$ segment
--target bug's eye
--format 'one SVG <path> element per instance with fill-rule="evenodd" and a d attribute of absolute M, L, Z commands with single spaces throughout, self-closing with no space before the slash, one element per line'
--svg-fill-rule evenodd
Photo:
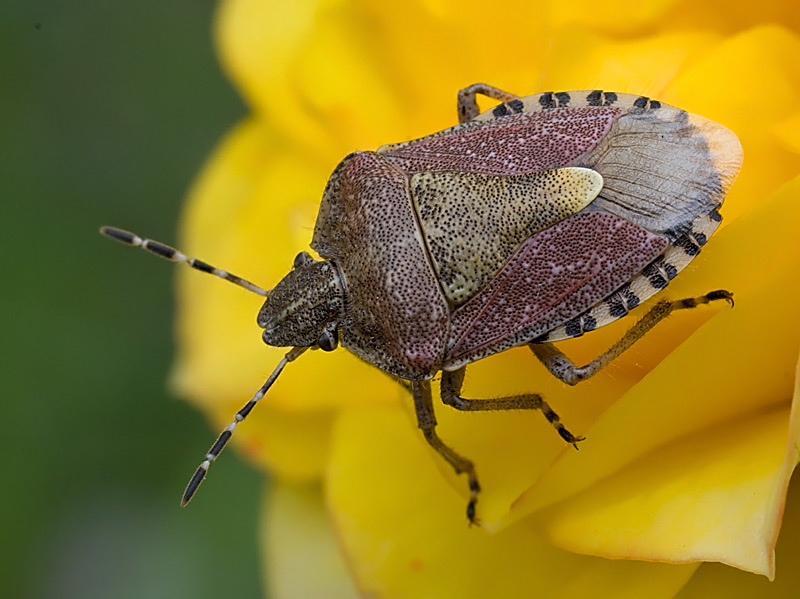
<path fill-rule="evenodd" d="M 313 259 L 306 251 L 301 251 L 295 258 L 293 263 L 293 267 L 296 268 L 307 265 L 315 261 Z"/>
<path fill-rule="evenodd" d="M 337 348 L 338 344 L 338 333 L 336 329 L 331 330 L 333 331 L 324 331 L 318 340 L 318 344 L 320 348 L 324 351 L 332 351 Z"/>

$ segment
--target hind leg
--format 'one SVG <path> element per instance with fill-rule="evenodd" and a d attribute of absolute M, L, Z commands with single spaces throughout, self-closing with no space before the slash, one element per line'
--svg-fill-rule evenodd
<path fill-rule="evenodd" d="M 477 93 L 502 102 L 508 102 L 512 100 L 518 99 L 518 96 L 483 83 L 476 83 L 459 91 L 457 104 L 459 123 L 464 123 L 470 121 L 480 114 L 480 110 L 476 98 Z"/>
<path fill-rule="evenodd" d="M 574 385 L 594 375 L 628 349 L 660 322 L 677 310 L 689 309 L 718 300 L 728 301 L 733 307 L 733 294 L 724 290 L 717 290 L 696 298 L 688 298 L 672 301 L 665 300 L 657 303 L 614 344 L 605 352 L 584 366 L 578 367 L 564 354 L 551 343 L 529 343 L 530 348 L 536 356 L 553 375 L 569 385 Z"/>

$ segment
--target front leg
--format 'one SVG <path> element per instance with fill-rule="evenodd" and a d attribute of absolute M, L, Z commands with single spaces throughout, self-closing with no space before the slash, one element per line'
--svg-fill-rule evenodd
<path fill-rule="evenodd" d="M 525 394 L 503 397 L 495 399 L 465 399 L 461 395 L 466 366 L 454 371 L 442 371 L 441 389 L 442 399 L 444 403 L 462 411 L 497 411 L 520 410 L 541 410 L 546 419 L 550 422 L 563 439 L 577 448 L 577 443 L 585 438 L 576 436 L 569 432 L 560 421 L 559 417 L 544 400 L 539 394 Z"/>
<path fill-rule="evenodd" d="M 435 430 L 437 423 L 433 407 L 430 381 L 411 381 L 411 386 L 418 424 L 427 442 L 434 449 L 452 466 L 457 474 L 463 473 L 467 474 L 470 493 L 470 499 L 466 511 L 470 524 L 477 524 L 476 511 L 477 498 L 480 491 L 480 487 L 473 463 L 457 453 L 441 441 Z"/>
<path fill-rule="evenodd" d="M 476 98 L 477 93 L 502 102 L 508 102 L 519 98 L 518 96 L 483 83 L 476 83 L 463 89 L 458 92 L 458 116 L 460 124 L 470 121 L 480 114 L 480 110 Z"/>

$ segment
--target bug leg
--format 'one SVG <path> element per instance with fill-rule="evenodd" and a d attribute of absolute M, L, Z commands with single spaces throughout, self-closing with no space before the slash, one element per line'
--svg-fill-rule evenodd
<path fill-rule="evenodd" d="M 457 453 L 442 442 L 435 431 L 437 423 L 433 407 L 430 381 L 412 381 L 411 384 L 418 424 L 427 442 L 453 467 L 457 474 L 463 473 L 467 475 L 470 492 L 470 497 L 466 512 L 470 524 L 479 524 L 476 515 L 476 505 L 480 487 L 473 463 Z"/>
<path fill-rule="evenodd" d="M 578 367 L 563 353 L 551 343 L 529 343 L 530 348 L 536 356 L 553 375 L 569 385 L 574 385 L 594 375 L 628 349 L 661 321 L 677 310 L 689 309 L 718 300 L 728 301 L 733 307 L 733 294 L 725 290 L 717 290 L 695 298 L 688 298 L 672 301 L 666 300 L 658 302 L 613 345 L 605 352 L 584 366 Z"/>
<path fill-rule="evenodd" d="M 570 433 L 561 422 L 559 417 L 539 394 L 523 394 L 492 399 L 465 399 L 460 395 L 465 374 L 466 366 L 454 371 L 443 371 L 441 385 L 442 399 L 444 403 L 461 411 L 497 411 L 520 410 L 540 410 L 557 431 L 563 439 L 577 448 L 577 443 L 585 438 Z"/>
<path fill-rule="evenodd" d="M 475 83 L 459 91 L 457 104 L 459 123 L 465 123 L 475 118 L 481 112 L 476 99 L 476 94 L 481 94 L 493 99 L 505 102 L 518 99 L 518 96 L 483 83 Z"/>

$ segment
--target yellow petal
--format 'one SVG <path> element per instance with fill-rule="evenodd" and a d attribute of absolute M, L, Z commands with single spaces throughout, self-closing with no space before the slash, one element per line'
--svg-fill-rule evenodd
<path fill-rule="evenodd" d="M 773 126 L 772 132 L 785 147 L 791 151 L 800 154 L 800 110 L 784 120 L 777 123 Z"/>
<path fill-rule="evenodd" d="M 677 4 L 676 0 L 649 0 L 633 3 L 619 3 L 605 4 L 601 7 L 589 0 L 574 0 L 570 2 L 554 2 L 551 7 L 554 23 L 560 25 L 579 23 L 587 27 L 616 32 L 625 32 L 638 29 L 659 20 L 672 5 Z"/>
<path fill-rule="evenodd" d="M 321 0 L 306 0 L 297 3 L 273 2 L 257 0 L 224 0 L 219 5 L 215 23 L 216 39 L 223 66 L 254 107 L 258 107 L 267 95 L 276 95 L 279 102 L 285 102 L 290 96 L 290 80 L 295 52 L 308 38 L 313 28 L 315 13 L 325 2 Z"/>
<path fill-rule="evenodd" d="M 327 174 L 323 168 L 305 159 L 297 149 L 272 135 L 253 120 L 240 125 L 221 143 L 192 190 L 182 222 L 182 251 L 269 288 L 290 270 L 295 254 L 308 248 L 320 195 Z M 287 350 L 265 346 L 255 319 L 263 299 L 218 279 L 184 268 L 177 272 L 179 309 L 176 315 L 178 351 L 172 381 L 179 392 L 205 408 L 217 430 L 231 421 L 234 413 L 255 393 Z M 399 387 L 375 369 L 342 350 L 328 354 L 309 352 L 290 364 L 246 423 L 238 428 L 233 441 L 246 447 L 246 454 L 283 472 L 286 476 L 305 477 L 319 472 L 324 459 L 329 421 L 338 406 L 398 400 Z"/>
<path fill-rule="evenodd" d="M 722 287 L 733 289 L 737 303 L 734 309 L 722 308 L 629 391 L 606 410 L 588 431 L 578 430 L 587 437 L 580 452 L 566 452 L 519 501 L 514 509 L 517 517 L 574 494 L 660 446 L 710 426 L 788 402 L 794 385 L 794 370 L 800 344 L 800 318 L 795 299 L 800 291 L 800 239 L 795 235 L 800 223 L 800 178 L 792 182 L 748 216 L 716 235 L 696 260 L 700 265 L 678 276 L 668 288 L 670 298 L 687 297 Z M 641 343 L 647 343 L 663 334 L 674 334 L 670 329 L 691 314 L 677 314 L 651 332 Z"/>
<path fill-rule="evenodd" d="M 517 3 L 512 10 L 492 10 L 476 0 L 389 0 L 382 2 L 359 0 L 358 4 L 371 25 L 381 33 L 369 37 L 372 53 L 380 57 L 386 84 L 400 100 L 407 121 L 402 132 L 406 139 L 439 130 L 455 123 L 455 93 L 463 87 L 482 81 L 522 95 L 532 93 L 545 58 L 549 52 L 547 43 L 551 30 L 548 9 L 549 2 Z"/>
<path fill-rule="evenodd" d="M 793 2 L 785 0 L 765 0 L 759 3 L 745 2 L 730 3 L 724 0 L 708 0 L 701 2 L 694 0 L 681 0 L 672 4 L 672 6 L 653 23 L 659 27 L 677 29 L 688 27 L 712 29 L 730 34 L 761 24 L 780 23 L 797 31 L 800 27 L 800 16 Z"/>
<path fill-rule="evenodd" d="M 643 0 L 634 4 L 626 3 L 606 4 L 600 9 L 589 0 L 580 0 L 576 2 L 554 2 L 552 6 L 554 25 L 578 24 L 594 30 L 628 35 L 656 30 L 680 30 L 689 28 L 711 30 L 731 34 L 751 26 L 766 23 L 782 23 L 797 30 L 800 26 L 800 17 L 793 3 L 785 0 L 765 0 L 759 3 L 729 2 L 722 0 L 705 0 L 701 3 L 694 0 Z"/>
<path fill-rule="evenodd" d="M 217 31 L 224 64 L 257 113 L 303 147 L 330 159 L 356 149 L 368 149 L 437 131 L 456 123 L 455 94 L 459 89 L 491 76 L 491 83 L 524 94 L 531 93 L 548 46 L 534 41 L 546 38 L 549 22 L 539 5 L 520 5 L 513 11 L 484 11 L 448 1 L 324 2 L 279 5 L 249 0 L 226 0 L 218 16 Z M 495 50 L 485 40 L 494 32 L 503 37 L 502 53 Z"/>
<path fill-rule="evenodd" d="M 555 549 L 529 525 L 521 522 L 494 535 L 476 527 L 468 527 L 464 513 L 465 501 L 441 477 L 435 462 L 441 459 L 426 446 L 419 432 L 403 411 L 395 408 L 376 408 L 343 412 L 335 428 L 333 456 L 326 476 L 328 504 L 342 545 L 362 596 L 460 598 L 547 596 L 556 598 L 612 596 L 616 598 L 672 597 L 693 573 L 695 566 L 619 561 L 582 556 Z"/>
<path fill-rule="evenodd" d="M 645 456 L 621 471 L 540 515 L 543 528 L 556 546 L 575 552 L 614 558 L 654 560 L 676 562 L 717 561 L 771 577 L 774 573 L 774 549 L 775 495 L 780 492 L 779 522 L 786 488 L 783 479 L 783 460 L 786 450 L 789 420 L 788 405 L 764 414 L 747 416 L 700 431 Z"/>
<path fill-rule="evenodd" d="M 330 3 L 319 0 L 305 0 L 301 2 L 267 2 L 260 0 L 225 0 L 220 3 L 215 22 L 215 33 L 222 65 L 254 111 L 262 116 L 273 117 L 278 127 L 288 122 L 293 128 L 303 130 L 306 137 L 325 139 L 325 130 L 313 117 L 299 107 L 296 101 L 294 77 L 296 66 L 296 54 L 314 33 L 316 14 L 320 7 Z"/>
<path fill-rule="evenodd" d="M 695 60 L 719 41 L 719 36 L 711 32 L 678 32 L 670 31 L 659 35 L 621 40 L 606 37 L 591 31 L 569 28 L 558 32 L 551 38 L 549 57 L 540 80 L 541 89 L 569 90 L 574 89 L 601 89 L 618 92 L 645 95 L 665 101 L 665 93 L 671 82 L 685 66 Z"/>
<path fill-rule="evenodd" d="M 381 138 L 380 132 L 387 130 L 382 124 L 398 123 L 398 102 L 406 100 L 385 84 L 383 71 L 376 62 L 367 59 L 375 54 L 369 46 L 370 36 L 361 35 L 366 24 L 359 10 L 346 2 L 270 3 L 248 0 L 227 0 L 218 16 L 217 32 L 224 63 L 248 98 L 255 111 L 305 149 L 333 160 L 356 148 L 367 148 L 390 140 Z"/>
<path fill-rule="evenodd" d="M 800 155 L 788 150 L 774 136 L 775 125 L 800 110 L 800 76 L 795 57 L 800 55 L 800 36 L 781 27 L 774 25 L 759 27 L 728 39 L 687 67 L 675 78 L 663 100 L 721 123 L 737 133 L 744 147 L 744 163 L 739 178 L 725 201 L 723 226 L 729 225 L 774 189 L 793 178 L 800 170 Z M 765 90 L 763 96 L 747 90 Z M 746 88 L 741 85 L 746 80 Z"/>
<path fill-rule="evenodd" d="M 800 554 L 800 486 L 796 481 L 790 486 L 781 534 L 776 547 L 778 566 L 777 574 L 774 581 L 770 581 L 763 577 L 756 577 L 742 571 L 716 563 L 702 564 L 687 585 L 677 594 L 676 599 L 707 599 L 717 597 L 728 599 L 794 599 L 800 587 L 800 570 L 795 565 Z"/>
<path fill-rule="evenodd" d="M 348 572 L 323 503 L 322 493 L 318 485 L 292 485 L 277 480 L 268 487 L 262 509 L 260 536 L 262 545 L 264 585 L 270 599 L 357 599 L 359 595 Z"/>

